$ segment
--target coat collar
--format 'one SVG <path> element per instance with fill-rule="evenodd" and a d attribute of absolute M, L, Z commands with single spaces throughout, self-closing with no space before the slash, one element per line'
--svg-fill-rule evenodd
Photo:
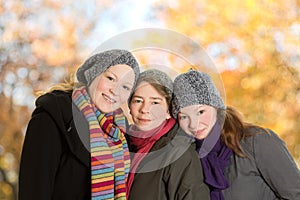
<path fill-rule="evenodd" d="M 71 113 L 72 118 L 71 118 L 69 123 L 67 126 L 67 130 L 65 133 L 65 137 L 69 147 L 71 151 L 85 166 L 90 167 L 90 153 L 89 146 L 90 140 L 88 132 L 88 125 L 82 114 L 73 103 L 72 105 L 72 115 Z"/>

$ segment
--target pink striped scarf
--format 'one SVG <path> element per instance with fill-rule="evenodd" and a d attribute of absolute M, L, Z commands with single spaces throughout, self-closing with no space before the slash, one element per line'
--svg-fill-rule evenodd
<path fill-rule="evenodd" d="M 73 101 L 84 115 L 89 125 L 90 133 L 91 167 L 91 194 L 93 200 L 104 199 L 126 199 L 126 184 L 128 176 L 130 163 L 130 156 L 126 140 L 124 135 L 125 131 L 125 117 L 121 109 L 119 109 L 111 113 L 104 114 L 99 111 L 93 103 L 88 94 L 85 86 L 80 88 L 75 89 L 72 96 Z"/>

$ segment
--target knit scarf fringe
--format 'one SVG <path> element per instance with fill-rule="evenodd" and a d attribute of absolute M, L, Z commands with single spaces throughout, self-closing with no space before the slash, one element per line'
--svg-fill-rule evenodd
<path fill-rule="evenodd" d="M 89 125 L 91 158 L 91 192 L 92 200 L 105 199 L 117 199 L 121 200 L 126 199 L 126 184 L 128 176 L 130 164 L 130 156 L 126 140 L 124 135 L 125 131 L 125 117 L 121 109 L 119 109 L 111 113 L 105 114 L 101 113 L 96 107 L 88 95 L 85 85 L 83 87 L 75 89 L 72 96 L 73 101 L 84 115 Z"/>

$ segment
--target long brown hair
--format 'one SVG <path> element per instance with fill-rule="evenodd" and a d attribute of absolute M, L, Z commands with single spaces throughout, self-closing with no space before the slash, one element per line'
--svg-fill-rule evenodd
<path fill-rule="evenodd" d="M 252 136 L 258 133 L 268 133 L 268 130 L 256 125 L 243 121 L 243 117 L 241 113 L 236 109 L 234 107 L 228 106 L 227 106 L 226 110 L 218 110 L 218 115 L 222 117 L 224 121 L 223 127 L 221 135 L 221 141 L 225 143 L 225 145 L 234 151 L 238 156 L 243 157 L 247 157 L 240 143 L 240 141 L 250 136 Z"/>

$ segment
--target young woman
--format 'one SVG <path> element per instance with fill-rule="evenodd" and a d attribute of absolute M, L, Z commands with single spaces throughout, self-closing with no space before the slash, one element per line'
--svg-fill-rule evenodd
<path fill-rule="evenodd" d="M 76 74 L 79 82 L 74 89 L 74 83 L 60 84 L 38 98 L 36 102 L 36 108 L 28 125 L 21 158 L 19 180 L 19 200 L 54 200 L 62 199 L 66 200 L 83 199 L 126 199 L 126 182 L 129 170 L 130 157 L 126 140 L 124 135 L 125 131 L 125 118 L 120 106 L 127 102 L 139 75 L 139 67 L 137 61 L 131 53 L 125 50 L 114 49 L 95 54 L 86 60 L 79 68 Z"/>
<path fill-rule="evenodd" d="M 197 146 L 197 151 L 200 157 L 203 169 L 205 183 L 210 187 L 210 195 L 212 200 L 222 199 L 235 200 L 251 200 L 255 199 L 263 200 L 286 199 L 295 200 L 300 198 L 300 173 L 292 157 L 288 151 L 283 141 L 272 131 L 243 121 L 239 114 L 234 108 L 225 106 L 212 80 L 207 74 L 192 70 L 188 72 L 180 75 L 174 80 L 174 98 L 172 102 L 173 108 L 172 112 L 174 117 L 178 119 L 180 126 L 186 133 L 195 137 Z"/>
<path fill-rule="evenodd" d="M 131 98 L 130 105 L 130 111 L 134 124 L 130 126 L 129 137 L 129 146 L 132 153 L 133 151 L 131 170 L 128 180 L 129 199 L 136 200 L 160 200 L 187 199 L 191 200 L 196 199 L 202 200 L 209 199 L 209 192 L 208 188 L 203 182 L 203 177 L 201 164 L 194 149 L 196 144 L 190 144 L 190 137 L 186 137 L 186 134 L 181 131 L 173 118 L 171 118 L 169 110 L 173 88 L 173 81 L 164 72 L 153 69 L 141 73 L 135 90 Z"/>

